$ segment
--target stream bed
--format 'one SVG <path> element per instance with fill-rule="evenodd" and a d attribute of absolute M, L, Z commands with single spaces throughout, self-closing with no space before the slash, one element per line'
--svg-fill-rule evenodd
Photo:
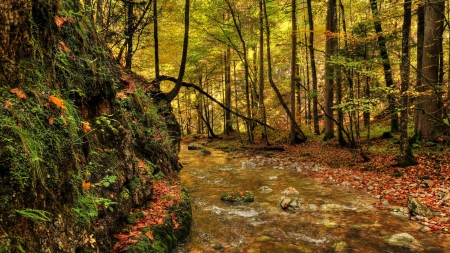
<path fill-rule="evenodd" d="M 322 180 L 303 177 L 287 168 L 274 170 L 272 166 L 254 167 L 243 166 L 244 158 L 234 158 L 229 154 L 219 151 L 212 151 L 212 155 L 202 156 L 200 150 L 187 150 L 187 146 L 182 146 L 180 160 L 183 165 L 181 176 L 182 185 L 188 190 L 192 202 L 193 222 L 191 233 L 187 240 L 175 249 L 173 253 L 196 252 L 268 252 L 272 253 L 301 252 L 450 252 L 450 236 L 446 234 L 434 234 L 423 231 L 424 227 L 419 223 L 409 221 L 405 213 L 379 210 L 371 205 L 378 200 L 371 195 L 348 188 L 332 184 L 324 185 Z M 278 204 L 282 191 L 289 187 L 293 187 L 299 192 L 299 196 L 308 208 L 297 213 L 286 212 Z M 255 196 L 255 201 L 250 203 L 232 203 L 220 201 L 221 195 L 231 190 L 252 191 Z M 417 240 L 413 249 L 388 245 L 382 240 L 389 236 L 406 232 Z M 273 190 L 269 193 L 261 193 L 257 190 L 264 185 Z"/>

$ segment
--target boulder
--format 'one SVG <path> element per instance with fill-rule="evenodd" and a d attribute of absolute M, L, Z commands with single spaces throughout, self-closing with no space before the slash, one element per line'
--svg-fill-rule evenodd
<path fill-rule="evenodd" d="M 401 233 L 399 234 L 395 234 L 391 236 L 386 237 L 382 240 L 387 244 L 393 246 L 407 248 L 416 251 L 421 249 L 422 247 L 419 241 L 416 239 L 411 235 L 407 233 Z"/>
<path fill-rule="evenodd" d="M 412 215 L 418 215 L 430 218 L 434 215 L 433 214 L 430 209 L 426 206 L 422 204 L 416 199 L 412 197 L 409 197 L 407 201 L 407 205 Z"/>

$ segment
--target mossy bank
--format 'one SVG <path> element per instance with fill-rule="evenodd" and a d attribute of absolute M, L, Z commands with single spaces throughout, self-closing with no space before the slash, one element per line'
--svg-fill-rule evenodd
<path fill-rule="evenodd" d="M 163 182 L 173 189 L 179 189 L 178 173 L 180 169 L 178 159 L 180 130 L 169 103 L 158 89 L 134 74 L 120 69 L 84 14 L 78 1 L 19 0 L 1 3 L 0 19 L 4 20 L 0 27 L 0 147 L 0 252 L 111 252 L 120 241 L 119 235 L 133 227 L 133 219 L 129 214 L 142 210 L 151 210 L 158 199 L 162 201 L 161 212 L 167 217 L 160 222 L 139 227 L 140 238 L 130 237 L 131 243 L 119 250 L 137 252 L 141 248 L 148 252 L 168 252 L 188 233 L 191 219 L 189 202 L 183 191 L 170 202 L 154 197 L 160 192 L 154 186 Z M 153 239 L 145 236 L 150 229 Z"/>

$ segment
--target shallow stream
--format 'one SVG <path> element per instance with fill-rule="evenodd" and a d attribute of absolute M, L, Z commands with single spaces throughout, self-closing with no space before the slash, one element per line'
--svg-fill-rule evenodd
<path fill-rule="evenodd" d="M 272 253 L 303 252 L 415 252 L 407 248 L 391 246 L 383 242 L 383 238 L 400 233 L 408 233 L 420 242 L 419 252 L 450 252 L 450 236 L 422 232 L 423 226 L 415 222 L 410 222 L 406 216 L 399 213 L 376 210 L 371 204 L 377 201 L 373 196 L 341 186 L 321 184 L 321 180 L 301 177 L 287 168 L 283 170 L 275 169 L 270 166 L 249 168 L 241 165 L 245 158 L 234 158 L 229 154 L 214 150 L 210 156 L 202 156 L 199 150 L 189 150 L 183 145 L 180 157 L 184 167 L 181 173 L 182 184 L 188 191 L 192 200 L 193 222 L 191 233 L 186 242 L 175 249 L 174 253 L 195 252 L 268 252 Z M 282 191 L 289 187 L 295 187 L 310 209 L 299 213 L 289 213 L 281 209 L 278 203 Z M 255 201 L 250 203 L 233 204 L 219 200 L 222 194 L 235 189 L 252 191 L 255 195 Z M 260 193 L 256 190 L 262 186 L 267 186 L 274 190 L 270 193 Z"/>

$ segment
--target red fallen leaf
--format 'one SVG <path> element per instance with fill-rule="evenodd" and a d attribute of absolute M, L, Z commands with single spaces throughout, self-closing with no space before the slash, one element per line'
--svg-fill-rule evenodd
<path fill-rule="evenodd" d="M 154 241 L 154 240 L 152 232 L 150 230 L 146 232 L 145 234 L 151 241 L 153 245 Z"/>
<path fill-rule="evenodd" d="M 89 183 L 91 182 L 82 181 L 83 188 L 86 190 L 89 190 L 91 184 Z"/>
<path fill-rule="evenodd" d="M 60 16 L 56 15 L 55 18 L 55 22 L 59 28 L 60 27 L 61 27 L 64 22 L 65 22 L 65 18 L 61 18 Z"/>
<path fill-rule="evenodd" d="M 14 88 L 10 90 L 10 92 L 16 94 L 17 98 L 21 99 L 25 99 L 26 100 L 27 98 L 25 94 L 22 89 L 18 88 Z"/>
<path fill-rule="evenodd" d="M 8 107 L 15 105 L 9 101 L 6 101 L 4 107 L 6 109 L 10 108 Z"/>
<path fill-rule="evenodd" d="M 65 51 L 68 53 L 70 53 L 71 52 L 70 47 L 69 49 L 63 41 L 60 41 L 60 44 L 64 50 Z"/>
<path fill-rule="evenodd" d="M 244 196 L 246 193 L 246 191 L 243 191 L 239 192 L 240 196 Z"/>

